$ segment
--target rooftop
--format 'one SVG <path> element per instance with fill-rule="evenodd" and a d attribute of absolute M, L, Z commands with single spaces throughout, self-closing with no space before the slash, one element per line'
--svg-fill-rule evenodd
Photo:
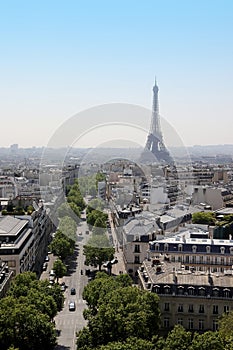
<path fill-rule="evenodd" d="M 28 224 L 28 220 L 20 219 L 10 216 L 5 216 L 5 217 L 0 219 L 0 235 L 5 235 L 7 234 L 9 236 L 17 236 L 18 233 Z"/>

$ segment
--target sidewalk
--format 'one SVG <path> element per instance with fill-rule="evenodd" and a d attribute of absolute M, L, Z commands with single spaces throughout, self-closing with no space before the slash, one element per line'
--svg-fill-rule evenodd
<path fill-rule="evenodd" d="M 123 257 L 123 252 L 118 241 L 114 226 L 112 221 L 111 214 L 109 211 L 108 216 L 111 228 L 111 231 L 113 239 L 115 251 L 114 255 L 116 259 L 117 257 L 118 262 L 112 266 L 112 274 L 117 275 L 118 275 L 121 273 L 127 273 L 126 271 L 124 262 Z"/>

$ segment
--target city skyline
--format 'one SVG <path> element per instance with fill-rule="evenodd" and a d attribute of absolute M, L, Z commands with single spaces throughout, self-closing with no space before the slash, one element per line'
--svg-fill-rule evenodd
<path fill-rule="evenodd" d="M 159 108 L 161 117 L 169 123 L 186 146 L 220 144 L 233 144 L 233 139 L 231 133 L 233 104 L 232 95 L 233 87 L 232 50 L 233 26 L 232 16 L 233 5 L 231 1 L 218 2 L 209 0 L 204 2 L 198 1 L 194 3 L 166 1 L 162 3 L 151 1 L 142 4 L 131 1 L 112 3 L 105 1 L 88 4 L 72 1 L 68 4 L 52 1 L 48 3 L 43 1 L 35 5 L 26 0 L 23 5 L 16 2 L 11 6 L 7 3 L 1 4 L 1 24 L 2 68 L 1 91 L 2 101 L 0 109 L 2 118 L 0 147 L 8 147 L 16 142 L 21 148 L 46 146 L 59 128 L 76 114 L 96 106 L 115 103 L 139 106 L 148 110 L 152 108 L 152 89 L 156 75 L 159 88 Z M 99 128 L 96 134 L 87 128 L 82 147 L 91 147 L 105 141 Z M 115 128 L 108 129 L 108 140 L 116 140 Z M 137 135 L 139 144 L 146 145 L 145 132 Z M 147 115 L 143 121 L 144 129 L 149 131 L 150 119 Z M 131 114 L 126 122 L 133 124 L 135 117 Z M 127 129 L 121 140 L 127 142 Z"/>

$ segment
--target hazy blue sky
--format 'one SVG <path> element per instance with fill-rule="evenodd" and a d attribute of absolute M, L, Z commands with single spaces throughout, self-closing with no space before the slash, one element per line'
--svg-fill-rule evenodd
<path fill-rule="evenodd" d="M 152 103 L 152 86 L 156 75 L 160 90 L 160 113 L 174 128 L 186 145 L 201 144 L 216 144 L 233 143 L 233 1 L 221 0 L 170 0 L 150 1 L 124 0 L 112 1 L 106 0 L 72 1 L 26 1 L 11 0 L 0 2 L 0 13 L 1 53 L 0 58 L 1 66 L 0 95 L 1 131 L 0 146 L 8 146 L 13 143 L 17 143 L 22 147 L 46 145 L 57 128 L 73 115 L 88 108 L 101 104 L 123 102 L 150 108 Z M 145 128 L 149 128 L 150 120 L 146 117 L 144 122 Z M 132 114 L 127 122 L 134 123 Z M 114 138 L 114 131 L 110 131 L 110 137 Z"/>

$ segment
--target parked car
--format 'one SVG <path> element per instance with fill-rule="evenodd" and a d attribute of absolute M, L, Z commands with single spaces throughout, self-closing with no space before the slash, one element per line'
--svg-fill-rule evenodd
<path fill-rule="evenodd" d="M 76 307 L 76 306 L 74 301 L 70 301 L 69 304 L 69 311 L 75 311 Z"/>
<path fill-rule="evenodd" d="M 75 295 L 76 293 L 76 289 L 75 288 L 71 288 L 70 293 L 71 295 Z"/>
<path fill-rule="evenodd" d="M 61 285 L 61 291 L 64 292 L 65 292 L 66 288 L 66 285 Z"/>
<path fill-rule="evenodd" d="M 55 276 L 51 275 L 49 277 L 49 281 L 55 281 Z"/>
<path fill-rule="evenodd" d="M 55 276 L 55 274 L 54 270 L 51 270 L 50 272 L 50 276 Z"/>
<path fill-rule="evenodd" d="M 43 262 L 42 270 L 45 271 L 46 271 L 48 265 L 46 261 L 44 264 Z"/>
<path fill-rule="evenodd" d="M 48 262 L 50 259 L 48 255 L 45 257 L 45 262 Z"/>

